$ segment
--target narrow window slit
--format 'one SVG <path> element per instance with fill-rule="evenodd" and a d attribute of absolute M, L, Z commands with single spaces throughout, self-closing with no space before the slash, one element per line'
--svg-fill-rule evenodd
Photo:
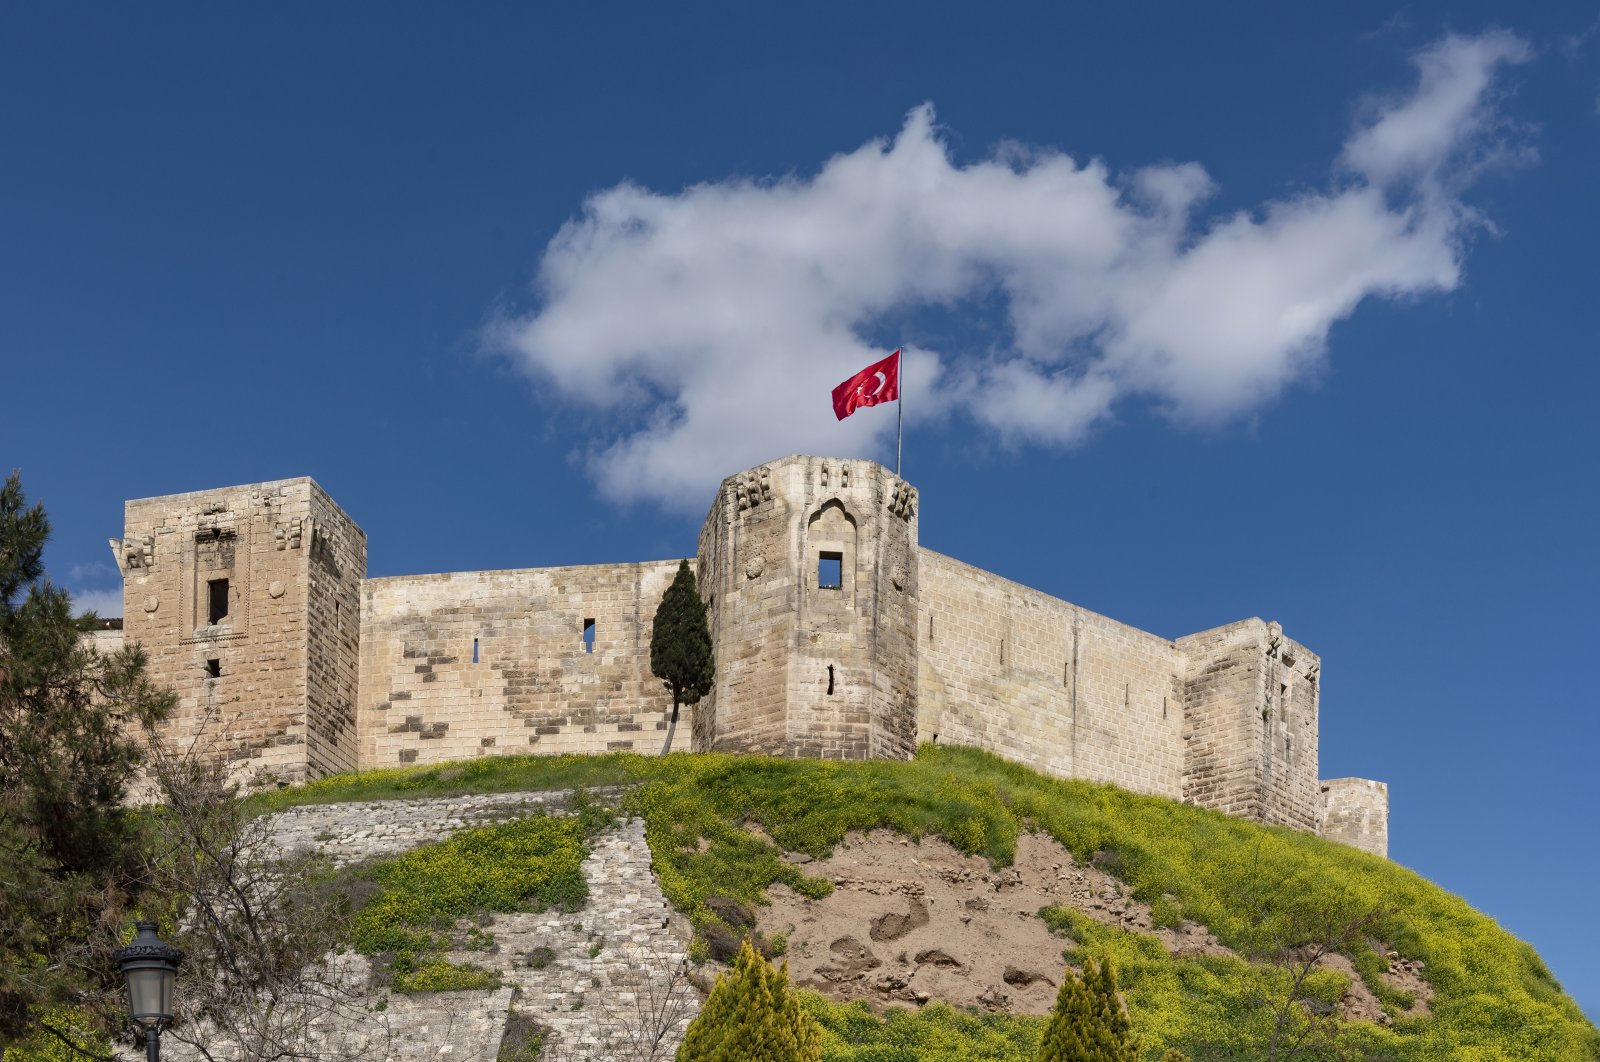
<path fill-rule="evenodd" d="M 827 665 L 828 681 L 826 693 L 830 696 L 834 694 L 834 684 L 835 680 L 834 669 L 834 665 Z"/>
<path fill-rule="evenodd" d="M 593 654 L 596 634 L 596 621 L 592 618 L 584 619 L 583 628 L 583 636 L 584 652 Z"/>
<path fill-rule="evenodd" d="M 472 662 L 475 664 L 479 663 L 479 638 L 473 638 L 472 655 Z"/>
<path fill-rule="evenodd" d="M 220 623 L 227 618 L 229 610 L 229 579 L 218 579 L 208 580 L 207 584 L 208 594 L 208 624 L 215 625 Z"/>

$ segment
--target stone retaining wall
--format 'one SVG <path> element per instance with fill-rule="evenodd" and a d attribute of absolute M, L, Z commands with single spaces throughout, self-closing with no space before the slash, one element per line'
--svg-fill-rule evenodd
<path fill-rule="evenodd" d="M 581 910 L 493 914 L 472 926 L 493 936 L 488 951 L 464 948 L 469 922 L 458 923 L 447 959 L 500 972 L 504 986 L 495 990 L 401 995 L 370 987 L 371 965 L 364 956 L 349 954 L 334 959 L 338 976 L 357 991 L 337 1017 L 318 1021 L 315 1032 L 327 1059 L 494 1061 L 512 1013 L 527 1013 L 547 1032 L 541 1059 L 547 1062 L 662 1061 L 673 1058 L 687 1025 L 699 1011 L 700 997 L 687 979 L 689 924 L 670 909 L 656 881 L 642 821 L 632 818 L 595 839 L 582 868 L 590 896 Z M 459 830 L 541 812 L 561 814 L 572 792 L 552 791 L 303 806 L 276 813 L 270 820 L 272 841 L 284 851 L 309 850 L 324 853 L 341 865 L 392 855 L 444 839 Z M 198 1054 L 169 1035 L 163 1041 L 163 1055 L 174 1062 L 198 1062 Z M 617 798 L 622 786 L 590 791 L 602 800 Z M 124 1047 L 117 1059 L 138 1062 L 144 1054 Z"/>

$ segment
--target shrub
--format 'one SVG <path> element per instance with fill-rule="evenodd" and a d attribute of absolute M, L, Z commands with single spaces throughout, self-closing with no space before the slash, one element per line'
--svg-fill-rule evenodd
<path fill-rule="evenodd" d="M 732 969 L 719 977 L 698 1017 L 690 1024 L 677 1056 L 678 1062 L 821 1062 L 821 1032 L 815 1020 L 804 1010 L 789 983 L 786 963 L 776 970 L 752 948 L 747 939 L 742 946 Z"/>
<path fill-rule="evenodd" d="M 531 1014 L 512 1007 L 508 1016 L 496 1062 L 538 1062 L 542 1053 L 546 1030 L 539 1026 Z"/>
<path fill-rule="evenodd" d="M 1138 1056 L 1131 1035 L 1131 1026 L 1117 993 L 1115 976 L 1109 959 L 1097 964 L 1092 959 L 1085 961 L 1082 976 L 1069 967 L 1058 992 L 1056 1004 L 1038 1056 L 1040 1062 L 1137 1062 Z"/>

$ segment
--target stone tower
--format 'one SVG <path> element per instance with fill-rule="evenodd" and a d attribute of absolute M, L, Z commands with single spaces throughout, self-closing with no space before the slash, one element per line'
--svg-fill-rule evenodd
<path fill-rule="evenodd" d="M 1250 619 L 1180 639 L 1175 643 L 1187 658 L 1184 721 L 1185 764 L 1182 800 L 1237 816 L 1309 830 L 1320 828 L 1323 798 L 1318 775 L 1321 659 L 1285 635 L 1279 623 Z"/>
<path fill-rule="evenodd" d="M 910 757 L 915 751 L 917 711 L 917 491 L 879 464 L 863 460 L 792 456 L 728 478 L 721 485 L 700 534 L 698 558 L 700 592 L 707 603 L 719 673 L 714 692 L 696 708 L 694 748 L 845 759 Z"/>
<path fill-rule="evenodd" d="M 164 729 L 181 750 L 199 741 L 209 753 L 229 760 L 244 781 L 290 783 L 357 767 L 356 707 L 361 585 L 366 573 L 366 536 L 311 478 L 301 478 L 126 502 L 124 538 L 110 540 L 124 579 L 124 639 L 145 647 L 152 681 L 175 689 L 180 705 Z"/>

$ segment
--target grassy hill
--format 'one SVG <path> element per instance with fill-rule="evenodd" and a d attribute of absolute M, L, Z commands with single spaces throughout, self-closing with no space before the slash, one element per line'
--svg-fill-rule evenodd
<path fill-rule="evenodd" d="M 1287 998 L 1289 973 L 1281 966 L 1245 959 L 1267 954 L 1263 942 L 1317 943 L 1335 927 L 1366 919 L 1360 934 L 1343 948 L 1355 972 L 1382 1002 L 1393 1023 L 1347 1022 L 1344 1043 L 1375 1058 L 1444 1060 L 1600 1060 L 1600 1034 L 1565 993 L 1533 950 L 1455 896 L 1391 862 L 1310 835 L 1259 825 L 1109 786 L 1052 779 L 971 749 L 924 747 L 913 762 L 829 762 L 718 755 L 487 758 L 436 769 L 362 772 L 252 799 L 262 812 L 297 804 L 636 783 L 622 809 L 643 818 L 662 890 L 703 934 L 720 931 L 708 898 L 729 897 L 759 905 L 768 886 L 781 882 L 808 896 L 824 896 L 832 884 L 779 857 L 784 850 L 824 857 L 851 832 L 885 827 L 918 838 L 936 835 L 960 850 L 1007 866 L 1022 831 L 1046 831 L 1075 856 L 1110 871 L 1167 923 L 1200 922 L 1237 955 L 1172 956 L 1153 936 L 1105 926 L 1064 908 L 1043 911 L 1038 933 L 1058 933 L 1064 959 L 1112 957 L 1147 1058 L 1171 1047 L 1204 1057 L 1263 1058 L 1276 1000 Z M 972 1014 L 937 1005 L 878 1017 L 861 1004 L 839 1004 L 811 995 L 806 1004 L 825 1025 L 827 1058 L 878 1062 L 920 1059 L 1031 1059 L 1043 1020 L 1000 1014 Z M 522 850 L 532 880 L 569 883 L 581 831 L 570 830 L 544 848 Z M 1420 962 L 1432 994 L 1426 1016 L 1406 1016 L 1414 999 L 1382 978 L 1388 949 Z M 1311 1006 L 1336 1004 L 1350 975 L 1323 969 L 1305 987 Z M 426 895 L 427 856 L 413 863 L 412 900 Z M 555 878 L 540 868 L 545 850 L 566 869 Z M 382 897 L 357 920 L 374 933 Z M 776 846 L 748 827 L 758 823 Z M 457 874 L 463 862 L 443 860 Z"/>

